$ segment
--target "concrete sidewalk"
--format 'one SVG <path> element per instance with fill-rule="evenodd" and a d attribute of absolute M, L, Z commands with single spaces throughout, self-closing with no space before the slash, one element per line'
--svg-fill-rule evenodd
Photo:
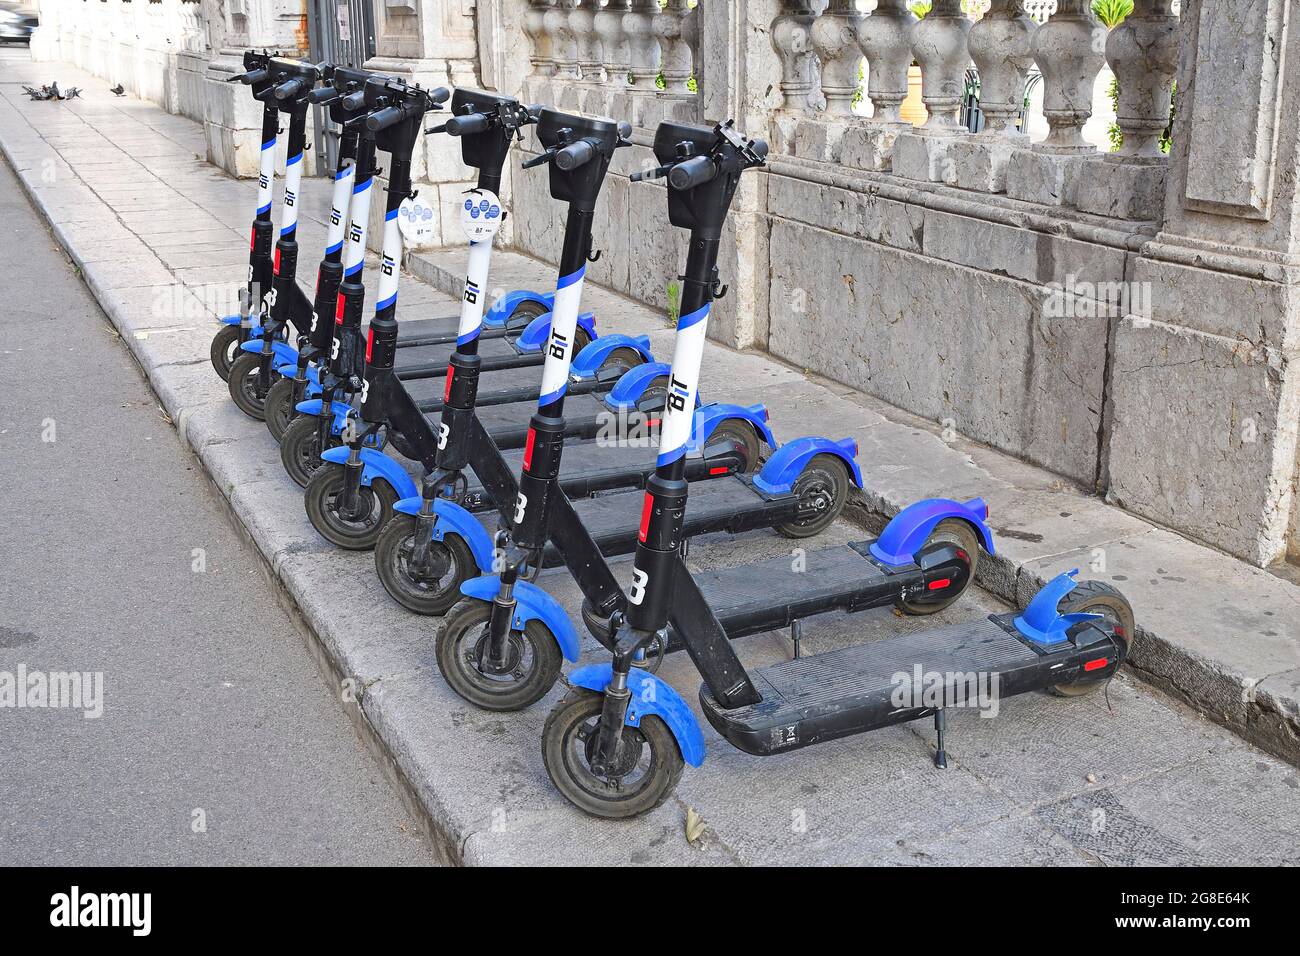
<path fill-rule="evenodd" d="M 0 73 L 0 146 L 135 354 L 183 437 L 214 477 L 341 672 L 360 680 L 364 715 L 420 799 L 449 857 L 468 862 L 875 862 L 1138 863 L 1300 861 L 1300 783 L 1293 768 L 1258 752 L 1127 676 L 1113 683 L 1108 697 L 1074 702 L 1028 696 L 1007 703 L 998 721 L 962 716 L 953 722 L 950 772 L 930 769 L 926 727 L 902 728 L 762 762 L 734 752 L 709 732 L 709 761 L 684 778 L 676 800 L 641 822 L 596 826 L 558 800 L 541 768 L 538 740 L 550 699 L 524 715 L 492 716 L 470 710 L 441 685 L 432 658 L 432 624 L 396 609 L 375 580 L 371 558 L 330 551 L 305 522 L 300 491 L 282 474 L 276 448 L 262 425 L 243 418 L 206 362 L 216 303 L 232 301 L 242 277 L 253 188 L 204 164 L 201 129 L 144 103 L 116 98 L 74 67 L 4 59 Z M 989 501 L 1001 554 L 984 564 L 979 582 L 997 597 L 1018 602 L 1064 568 L 1116 583 L 1135 605 L 1140 631 L 1131 670 L 1263 748 L 1298 762 L 1296 690 L 1300 680 L 1300 602 L 1295 585 L 1187 541 L 1086 496 L 1054 476 L 961 440 L 849 389 L 813 380 L 767 357 L 710 346 L 703 388 L 711 400 L 765 400 L 781 439 L 834 429 L 859 441 L 867 488 L 854 513 L 868 527 L 920 496 L 982 497 Z M 402 315 L 438 302 L 447 312 L 463 271 L 463 250 L 412 256 L 400 295 Z M 602 331 L 652 332 L 657 352 L 671 351 L 662 315 L 592 287 L 583 304 L 599 315 Z M 788 541 L 765 535 L 702 542 L 691 563 L 718 567 L 753 554 L 788 554 Z M 307 285 L 323 240 L 327 184 L 308 182 L 300 272 Z M 811 650 L 897 626 L 887 616 L 863 615 L 816 627 Z M 555 276 L 545 264 L 502 253 L 495 259 L 494 284 L 547 286 Z M 85 100 L 29 104 L 17 84 L 52 79 L 86 88 Z M 689 847 L 680 833 L 684 806 L 699 810 L 709 827 L 700 847 Z M 788 654 L 779 636 L 744 642 L 746 664 Z M 664 673 L 691 701 L 697 681 L 688 663 L 673 659 Z M 578 604 L 568 577 L 552 573 L 542 581 L 572 611 Z M 993 605 L 974 592 L 953 616 Z M 830 537 L 846 541 L 860 531 L 844 523 Z"/>

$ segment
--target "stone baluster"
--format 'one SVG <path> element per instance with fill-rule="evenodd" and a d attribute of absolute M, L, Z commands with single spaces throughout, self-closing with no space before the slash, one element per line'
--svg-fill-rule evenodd
<path fill-rule="evenodd" d="M 868 62 L 868 84 L 867 95 L 873 106 L 873 120 L 878 124 L 901 124 L 900 107 L 907 94 L 907 77 L 912 61 L 909 36 L 917 18 L 909 11 L 906 0 L 880 0 L 875 10 L 857 23 L 857 41 Z"/>
<path fill-rule="evenodd" d="M 825 101 L 826 112 L 830 120 L 845 120 L 853 115 L 852 103 L 859 86 L 859 71 L 862 55 L 857 39 L 857 28 L 867 15 L 857 11 L 854 0 L 830 0 L 827 8 L 811 25 L 811 38 L 821 65 L 821 87 Z"/>
<path fill-rule="evenodd" d="M 965 88 L 965 75 L 970 63 L 967 37 L 972 24 L 962 11 L 961 0 L 935 0 L 930 12 L 910 29 L 911 51 L 922 70 L 922 98 L 930 115 L 923 127 L 899 134 L 894 143 L 893 170 L 897 175 L 914 180 L 955 183 L 955 171 L 948 149 L 966 130 L 957 122 Z"/>
<path fill-rule="evenodd" d="M 1033 65 L 1032 42 L 1037 25 L 1026 12 L 1024 0 L 992 0 L 988 13 L 973 25 L 968 36 L 968 47 L 980 78 L 980 106 L 985 122 L 984 129 L 976 135 L 954 144 L 950 152 L 955 182 L 959 187 L 993 193 L 1005 192 L 1007 168 L 1014 148 L 1028 146 L 1028 135 L 1016 129 L 1016 121 L 1022 105 L 1028 71 Z"/>
<path fill-rule="evenodd" d="M 653 22 L 658 10 L 657 0 L 631 0 L 629 12 L 623 17 L 623 30 L 628 39 L 629 53 L 629 71 L 632 83 L 638 92 L 655 93 L 660 59 L 659 42 L 653 28 Z"/>
<path fill-rule="evenodd" d="M 800 111 L 810 108 L 809 98 L 812 93 L 815 61 L 810 31 L 815 16 L 808 0 L 786 0 L 782 4 L 782 11 L 771 25 L 771 39 L 781 64 L 782 76 L 780 87 L 782 98 L 782 109 Z"/>
<path fill-rule="evenodd" d="M 1106 58 L 1116 76 L 1119 88 L 1117 122 L 1125 138 L 1119 151 L 1106 155 L 1103 162 L 1086 166 L 1076 194 L 1076 206 L 1084 211 L 1128 219 L 1154 220 L 1162 218 L 1169 158 L 1161 152 L 1160 139 L 1170 121 L 1171 93 L 1179 55 L 1178 15 L 1172 12 L 1172 0 L 1135 0 L 1133 13 L 1107 36 Z"/>
<path fill-rule="evenodd" d="M 600 39 L 595 29 L 595 17 L 600 5 L 599 0 L 578 0 L 570 11 L 568 19 L 569 29 L 573 33 L 580 77 L 582 82 L 592 84 L 600 84 L 604 79 Z"/>
<path fill-rule="evenodd" d="M 1043 110 L 1050 132 L 1044 141 L 1014 154 L 1008 168 L 1007 194 L 1014 198 L 1051 205 L 1074 205 L 1079 176 L 1085 163 L 1099 159 L 1096 149 L 1081 134 L 1091 114 L 1095 82 L 1104 62 L 1106 30 L 1092 12 L 1090 0 L 1059 0 L 1057 12 L 1033 34 L 1033 56 L 1043 76 L 1044 103 Z"/>
<path fill-rule="evenodd" d="M 653 19 L 653 30 L 658 39 L 662 57 L 661 70 L 665 83 L 664 94 L 689 94 L 688 82 L 693 74 L 693 60 L 689 34 L 683 28 L 683 22 L 688 12 L 688 0 L 668 0 L 667 6 Z"/>
<path fill-rule="evenodd" d="M 595 16 L 594 28 L 600 41 L 602 64 L 607 82 L 616 90 L 620 90 L 628 85 L 630 54 L 628 39 L 623 26 L 624 19 L 631 8 L 630 0 L 608 0 L 607 4 Z"/>
<path fill-rule="evenodd" d="M 570 14 L 577 0 L 555 0 L 554 4 L 547 10 L 544 19 L 545 28 L 551 39 L 555 71 L 554 77 L 558 81 L 573 81 L 578 79 L 578 57 L 575 39 L 569 23 Z"/>
<path fill-rule="evenodd" d="M 543 80 L 555 74 L 556 68 L 552 50 L 552 38 L 545 26 L 546 14 L 551 5 L 551 0 L 530 0 L 529 7 L 524 17 L 523 29 L 530 42 L 530 63 L 531 67 L 530 80 Z"/>

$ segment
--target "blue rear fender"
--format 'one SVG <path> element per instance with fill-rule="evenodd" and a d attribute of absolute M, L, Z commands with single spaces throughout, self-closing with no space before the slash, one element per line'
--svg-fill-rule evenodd
<path fill-rule="evenodd" d="M 988 510 L 986 503 L 979 498 L 963 503 L 947 499 L 928 499 L 914 503 L 901 511 L 890 521 L 870 550 L 877 559 L 890 566 L 913 564 L 914 556 L 937 525 L 945 519 L 959 519 L 969 523 L 979 536 L 986 551 L 991 555 L 995 554 L 993 538 L 987 522 Z"/>
<path fill-rule="evenodd" d="M 432 540 L 441 541 L 449 534 L 457 534 L 466 542 L 480 571 L 486 575 L 495 571 L 494 564 L 495 548 L 493 538 L 474 516 L 456 503 L 438 498 L 434 505 L 435 520 L 432 532 Z M 394 511 L 416 517 L 420 513 L 423 503 L 422 497 L 416 496 L 397 501 Z"/>
<path fill-rule="evenodd" d="M 391 486 L 399 500 L 418 496 L 419 490 L 414 481 L 396 461 L 379 451 L 369 448 L 363 448 L 360 453 L 360 459 L 364 465 L 361 483 L 366 487 L 370 487 L 376 478 L 382 478 Z M 347 462 L 350 450 L 345 444 L 328 450 L 321 454 L 322 461 L 343 465 Z"/>
<path fill-rule="evenodd" d="M 552 314 L 549 312 L 533 320 L 513 342 L 514 349 L 521 354 L 531 354 L 541 352 L 550 338 Z M 590 339 L 596 339 L 593 313 L 582 313 L 577 320 L 577 327 L 586 332 Z"/>
<path fill-rule="evenodd" d="M 553 307 L 555 293 L 540 293 L 528 290 L 515 290 L 504 294 L 486 310 L 483 320 L 484 326 L 492 328 L 504 327 L 511 316 L 520 305 L 526 302 L 537 303 L 549 312 Z"/>
<path fill-rule="evenodd" d="M 857 445 L 853 439 L 847 438 L 837 442 L 823 437 L 803 437 L 789 442 L 777 450 L 754 479 L 755 485 L 768 494 L 785 494 L 791 491 L 796 480 L 814 457 L 820 454 L 828 454 L 840 458 L 848 468 L 850 477 L 857 488 L 862 488 L 861 471 L 856 461 Z"/>
<path fill-rule="evenodd" d="M 632 410 L 637 408 L 639 402 L 655 379 L 662 377 L 667 378 L 671 377 L 671 366 L 661 362 L 646 362 L 625 372 L 606 395 L 605 404 L 614 410 L 625 409 Z M 696 403 L 698 408 L 702 403 L 697 390 Z"/>
<path fill-rule="evenodd" d="M 777 447 L 767 423 L 768 415 L 766 408 L 761 403 L 747 407 L 722 403 L 713 403 L 696 409 L 694 414 L 691 437 L 687 446 L 687 454 L 701 454 L 715 429 L 726 420 L 740 420 L 752 426 L 760 438 L 770 447 Z"/>
<path fill-rule="evenodd" d="M 654 357 L 650 350 L 650 341 L 647 335 L 634 337 L 618 334 L 609 334 L 591 342 L 573 359 L 571 370 L 573 376 L 579 378 L 592 378 L 608 358 L 610 354 L 619 348 L 629 348 L 638 352 L 644 362 L 654 362 Z"/>
<path fill-rule="evenodd" d="M 634 668 L 628 673 L 628 687 L 632 694 L 624 724 L 638 728 L 645 715 L 659 716 L 673 733 L 685 762 L 692 767 L 699 767 L 705 759 L 705 743 L 699 724 L 685 701 L 671 686 L 653 674 Z M 585 666 L 570 673 L 568 679 L 571 685 L 603 693 L 612 679 L 612 664 L 604 663 Z"/>
<path fill-rule="evenodd" d="M 580 651 L 578 634 L 561 606 L 552 597 L 539 587 L 527 582 L 517 581 L 512 592 L 515 603 L 515 611 L 511 626 L 515 630 L 522 630 L 528 621 L 539 620 L 547 627 L 555 639 L 565 659 L 572 663 L 577 661 Z M 467 596 L 489 602 L 499 594 L 501 580 L 495 575 L 468 580 L 461 585 L 461 592 Z"/>

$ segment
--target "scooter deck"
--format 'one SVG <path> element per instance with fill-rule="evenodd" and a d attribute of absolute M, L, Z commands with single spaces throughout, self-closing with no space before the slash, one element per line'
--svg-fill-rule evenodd
<path fill-rule="evenodd" d="M 535 410 L 540 387 L 542 370 L 540 366 L 487 372 L 482 375 L 475 404 L 479 410 L 492 406 L 515 404 L 529 404 L 529 415 Z M 445 374 L 402 378 L 403 384 L 421 412 L 432 414 L 441 412 L 444 406 Z M 566 393 L 566 418 L 575 396 L 601 394 L 610 391 L 619 379 L 616 375 L 604 380 L 586 378 L 577 380 L 570 378 Z"/>
<path fill-rule="evenodd" d="M 724 711 L 704 685 L 699 696 L 707 720 L 727 739 L 741 750 L 761 757 L 932 715 L 935 706 L 898 706 L 894 697 L 900 686 L 896 674 L 911 678 L 919 666 L 921 674 L 943 675 L 944 694 L 931 699 L 948 706 L 964 704 L 975 689 L 966 678 L 971 674 L 998 675 L 997 696 L 1009 696 L 1062 681 L 1074 658 L 1098 657 L 1104 649 L 1079 650 L 1070 640 L 1051 650 L 1035 647 L 1014 629 L 1014 615 L 998 615 L 976 621 L 921 631 L 751 670 L 750 676 L 762 699 L 756 703 Z"/>
<path fill-rule="evenodd" d="M 454 343 L 404 347 L 399 349 L 394 367 L 395 374 L 400 378 L 410 375 L 417 375 L 422 378 L 445 378 L 450 359 L 456 348 Z M 545 353 L 539 352 L 521 353 L 515 349 L 514 339 L 492 338 L 480 341 L 478 352 L 483 372 L 543 366 Z"/>
<path fill-rule="evenodd" d="M 403 319 L 400 326 L 397 344 L 401 350 L 423 345 L 451 344 L 457 342 L 459 327 L 460 314 L 453 314 L 434 318 L 414 319 Z M 506 328 L 483 326 L 480 331 L 480 341 L 503 338 L 510 334 Z"/>

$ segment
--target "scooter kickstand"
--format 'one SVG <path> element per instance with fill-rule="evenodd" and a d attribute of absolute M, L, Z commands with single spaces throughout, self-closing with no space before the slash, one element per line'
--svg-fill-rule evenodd
<path fill-rule="evenodd" d="M 798 661 L 801 657 L 802 625 L 802 620 L 795 619 L 791 624 L 791 634 L 794 650 L 794 659 Z"/>
<path fill-rule="evenodd" d="M 947 760 L 944 742 L 944 734 L 946 727 L 946 711 L 943 707 L 935 710 L 936 750 L 934 757 L 934 766 L 939 769 L 947 769 Z"/>

